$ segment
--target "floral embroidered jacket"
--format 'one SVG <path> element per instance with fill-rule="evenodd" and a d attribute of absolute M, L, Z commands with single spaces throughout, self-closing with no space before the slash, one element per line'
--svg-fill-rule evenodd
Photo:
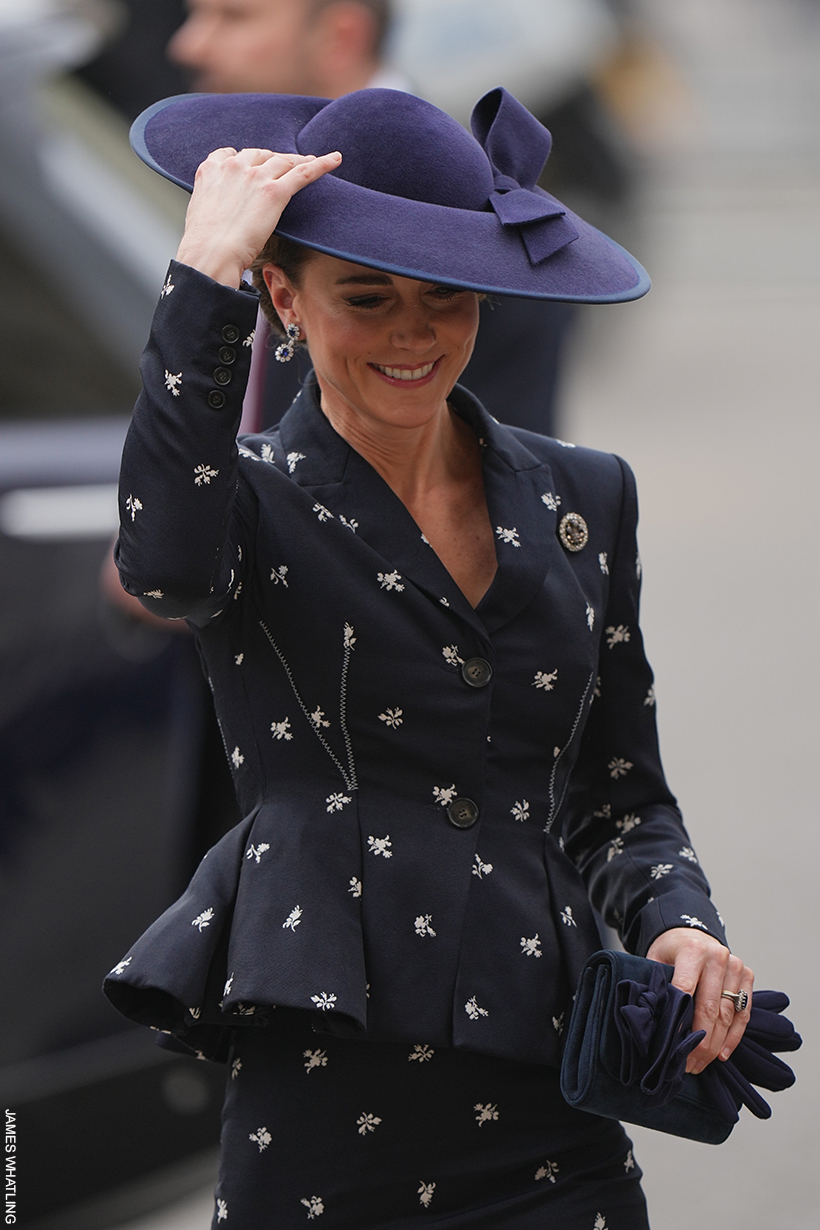
<path fill-rule="evenodd" d="M 109 998 L 131 1018 L 175 1034 L 209 1057 L 224 1057 L 230 1028 L 263 1023 L 278 1004 L 312 1011 L 319 1030 L 432 1045 L 451 1045 L 527 1061 L 558 1064 L 563 1020 L 582 961 L 601 945 L 591 903 L 638 954 L 664 929 L 689 924 L 724 939 L 722 925 L 661 769 L 655 727 L 655 699 L 638 623 L 637 505 L 631 471 L 615 457 L 501 426 L 458 386 L 450 400 L 479 436 L 498 572 L 477 610 L 469 605 L 395 494 L 325 420 L 310 382 L 275 431 L 236 440 L 257 301 L 173 263 L 142 364 L 144 385 L 123 454 L 118 562 L 125 587 L 154 611 L 192 624 L 212 689 L 244 819 L 205 858 L 184 895 L 140 939 L 106 979 Z"/>

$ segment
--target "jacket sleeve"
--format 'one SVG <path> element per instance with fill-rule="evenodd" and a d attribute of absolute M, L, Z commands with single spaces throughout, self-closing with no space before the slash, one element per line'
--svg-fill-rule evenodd
<path fill-rule="evenodd" d="M 636 539 L 637 498 L 633 474 L 622 460 L 623 490 L 617 540 L 610 562 L 610 589 L 601 637 L 598 682 L 578 761 L 572 775 L 563 830 L 565 852 L 580 869 L 593 904 L 608 924 L 617 930 L 627 950 L 644 956 L 655 937 L 670 928 L 686 926 L 702 929 L 726 944 L 722 920 L 711 901 L 708 885 L 663 774 L 657 738 L 653 676 L 645 655 L 638 621 L 641 568 Z"/>
<path fill-rule="evenodd" d="M 125 442 L 120 477 L 120 533 L 115 554 L 124 588 L 153 612 L 169 618 L 187 618 L 200 626 L 216 616 L 239 581 L 239 562 L 251 539 L 254 510 L 247 491 L 238 499 L 236 436 L 249 369 L 257 305 L 256 295 L 222 286 L 195 270 L 172 261 L 141 362 L 142 388 Z"/>

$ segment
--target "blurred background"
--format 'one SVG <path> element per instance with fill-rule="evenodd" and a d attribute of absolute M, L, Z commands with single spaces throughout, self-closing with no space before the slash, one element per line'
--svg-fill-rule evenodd
<path fill-rule="evenodd" d="M 633 250 L 654 278 L 650 296 L 631 306 L 577 310 L 552 322 L 541 430 L 625 456 L 636 470 L 642 501 L 645 636 L 654 668 L 665 763 L 736 950 L 755 967 L 759 985 L 787 990 L 805 1046 L 793 1059 L 798 1085 L 773 1099 L 774 1119 L 761 1124 L 747 1114 L 720 1150 L 634 1130 L 654 1230 L 717 1224 L 724 1230 L 815 1230 L 820 1199 L 816 1107 L 819 1074 L 817 742 L 818 636 L 809 615 L 818 608 L 820 221 L 820 2 L 806 0 L 400 0 L 383 50 L 368 52 L 367 81 L 416 90 L 465 122 L 475 98 L 497 84 L 507 85 L 550 127 L 556 143 L 541 183 Z M 105 973 L 184 885 L 201 854 L 234 819 L 229 781 L 190 640 L 124 608 L 104 567 L 115 528 L 117 463 L 152 311 L 184 221 L 185 195 L 143 167 L 128 149 L 128 123 L 156 99 L 193 88 L 267 88 L 310 93 L 294 80 L 227 84 L 200 22 L 217 0 L 192 0 L 188 30 L 165 49 L 187 16 L 179 0 L 0 0 L 0 577 L 0 884 L 4 929 L 0 955 L 0 1090 L 20 1121 L 19 1223 L 35 1230 L 204 1230 L 210 1224 L 223 1070 L 161 1050 L 111 1010 L 98 989 Z M 310 0 L 235 0 L 235 5 L 297 5 Z"/>

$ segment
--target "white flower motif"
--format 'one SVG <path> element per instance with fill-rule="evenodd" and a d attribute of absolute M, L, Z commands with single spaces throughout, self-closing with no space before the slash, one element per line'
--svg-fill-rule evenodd
<path fill-rule="evenodd" d="M 408 1056 L 408 1061 L 415 1061 L 422 1063 L 431 1060 L 435 1052 L 429 1045 L 416 1044 L 411 1052 Z"/>
<path fill-rule="evenodd" d="M 626 1172 L 628 1172 L 635 1167 L 635 1163 L 632 1150 L 630 1149 L 627 1154 L 624 1164 L 624 1168 Z"/>
<path fill-rule="evenodd" d="M 302 1198 L 301 1202 L 308 1210 L 308 1220 L 312 1220 L 324 1213 L 324 1207 L 322 1199 L 316 1195 L 309 1198 Z"/>
<path fill-rule="evenodd" d="M 260 460 L 271 465 L 275 464 L 275 458 L 274 449 L 271 443 L 266 442 L 261 445 L 260 452 Z"/>
<path fill-rule="evenodd" d="M 241 754 L 240 750 L 237 745 L 231 754 L 231 760 L 235 768 L 238 769 L 244 762 L 244 755 Z"/>
<path fill-rule="evenodd" d="M 595 613 L 593 608 L 587 601 L 586 606 L 586 620 L 590 631 L 592 631 L 594 627 L 595 617 Z"/>
<path fill-rule="evenodd" d="M 482 862 L 478 854 L 475 854 L 474 859 L 474 864 L 472 868 L 472 874 L 477 876 L 478 878 L 482 878 L 492 872 L 493 868 L 492 864 Z"/>
<path fill-rule="evenodd" d="M 321 726 L 326 728 L 330 726 L 330 722 L 326 719 L 323 711 L 317 706 L 316 710 L 311 714 L 309 715 L 309 719 L 314 727 L 318 730 Z"/>
<path fill-rule="evenodd" d="M 422 532 L 420 536 L 422 541 L 425 545 L 430 546 L 430 542 L 429 541 L 423 532 Z"/>
<path fill-rule="evenodd" d="M 241 593 L 243 588 L 242 582 L 240 581 L 235 590 L 233 596 L 235 601 L 239 599 Z M 233 573 L 231 579 L 233 581 Z"/>
<path fill-rule="evenodd" d="M 522 545 L 519 540 L 518 532 L 516 528 L 508 529 L 500 526 L 496 526 L 496 533 L 500 541 L 511 545 L 518 548 Z"/>
<path fill-rule="evenodd" d="M 623 625 L 613 626 L 611 625 L 605 629 L 607 640 L 607 644 L 610 649 L 619 643 L 626 643 L 630 641 L 630 632 L 628 627 Z"/>
<path fill-rule="evenodd" d="M 626 834 L 636 827 L 641 824 L 641 818 L 635 814 L 625 814 L 621 820 L 616 821 L 616 827 L 620 830 L 622 834 Z"/>
<path fill-rule="evenodd" d="M 695 927 L 700 928 L 706 931 L 708 929 L 704 923 L 696 917 L 687 914 L 683 914 L 679 917 L 690 927 L 695 928 Z"/>
<path fill-rule="evenodd" d="M 698 860 L 693 849 L 688 846 L 684 846 L 679 850 L 678 855 L 695 864 L 697 864 Z"/>
<path fill-rule="evenodd" d="M 535 674 L 532 686 L 549 691 L 553 690 L 558 674 L 558 670 L 556 669 L 550 672 L 538 671 Z"/>
<path fill-rule="evenodd" d="M 573 916 L 571 905 L 566 905 L 560 914 L 562 922 L 565 926 L 577 927 L 577 923 Z"/>
<path fill-rule="evenodd" d="M 313 1051 L 309 1049 L 303 1052 L 303 1056 L 306 1061 L 304 1065 L 305 1069 L 308 1074 L 315 1068 L 327 1066 L 327 1056 L 326 1052 L 320 1049 Z"/>
<path fill-rule="evenodd" d="M 550 511 L 557 511 L 562 499 L 551 492 L 545 492 L 541 497 L 542 502 L 545 504 Z"/>
<path fill-rule="evenodd" d="M 562 1034 L 564 1026 L 564 1011 L 558 1017 L 554 1016 L 552 1018 L 552 1023 L 555 1030 L 559 1036 Z"/>
<path fill-rule="evenodd" d="M 656 695 L 653 687 L 650 687 L 644 700 L 644 706 L 654 707 L 656 703 Z"/>
<path fill-rule="evenodd" d="M 131 957 L 127 957 L 119 962 L 113 967 L 108 976 L 118 976 L 124 973 L 127 966 L 131 963 L 132 959 Z"/>
<path fill-rule="evenodd" d="M 528 957 L 533 956 L 537 958 L 541 958 L 543 954 L 540 950 L 541 941 L 537 932 L 533 938 L 521 937 L 520 943 L 523 955 Z"/>
<path fill-rule="evenodd" d="M 446 597 L 442 597 L 441 599 L 440 597 L 440 604 L 448 608 L 449 608 L 449 602 Z"/>
<path fill-rule="evenodd" d="M 251 461 L 258 462 L 262 459 L 245 445 L 238 445 L 237 447 L 239 456 Z"/>
<path fill-rule="evenodd" d="M 125 502 L 127 510 L 131 513 L 132 523 L 135 519 L 137 512 L 143 510 L 143 505 L 139 499 L 131 494 L 130 493 Z"/>
<path fill-rule="evenodd" d="M 442 647 L 442 653 L 448 664 L 454 666 L 463 665 L 463 660 L 458 653 L 458 647 L 454 645 Z"/>
<path fill-rule="evenodd" d="M 331 814 L 341 810 L 347 804 L 351 802 L 351 798 L 339 792 L 336 792 L 327 797 L 325 801 L 327 806 L 326 811 Z"/>
<path fill-rule="evenodd" d="M 606 1221 L 605 1217 L 600 1212 L 597 1213 L 593 1228 L 593 1230 L 607 1230 Z"/>
<path fill-rule="evenodd" d="M 286 578 L 289 570 L 287 565 L 281 565 L 277 568 L 273 568 L 270 575 L 270 580 L 276 585 L 282 584 L 286 588 L 290 587 Z"/>
<path fill-rule="evenodd" d="M 255 328 L 249 334 L 243 341 L 242 346 L 248 348 L 253 345 L 255 338 Z"/>
<path fill-rule="evenodd" d="M 576 446 L 575 444 L 556 438 L 555 437 L 555 442 L 564 448 L 574 449 Z"/>
<path fill-rule="evenodd" d="M 144 591 L 143 596 L 151 597 L 155 599 L 160 599 L 164 597 L 163 591 L 159 589 L 155 589 L 150 591 Z"/>
<path fill-rule="evenodd" d="M 237 1079 L 239 1073 L 242 1067 L 242 1061 L 239 1057 L 233 1060 L 231 1067 L 231 1079 L 233 1080 Z"/>
<path fill-rule="evenodd" d="M 255 1015 L 256 1011 L 256 1005 L 252 1005 L 246 1006 L 243 1002 L 238 1002 L 232 1010 L 237 1015 L 245 1017 Z"/>
<path fill-rule="evenodd" d="M 359 1134 L 363 1135 L 374 1132 L 377 1126 L 382 1122 L 381 1118 L 370 1113 L 362 1113 L 357 1120 L 358 1130 Z"/>
<path fill-rule="evenodd" d="M 171 293 L 175 287 L 171 280 L 171 276 L 169 272 L 160 293 L 160 298 L 163 299 Z"/>
<path fill-rule="evenodd" d="M 270 727 L 273 737 L 277 740 L 283 739 L 287 741 L 292 740 L 293 736 L 290 730 L 290 723 L 288 718 L 278 722 L 273 722 Z"/>
<path fill-rule="evenodd" d="M 233 984 L 235 975 L 232 973 L 227 980 L 224 986 L 223 991 L 223 998 L 227 998 L 230 994 Z"/>
<path fill-rule="evenodd" d="M 272 1136 L 266 1127 L 262 1125 L 256 1132 L 249 1135 L 249 1139 L 258 1145 L 260 1154 L 269 1146 L 272 1141 Z"/>
<path fill-rule="evenodd" d="M 220 471 L 205 463 L 201 463 L 194 468 L 194 479 L 195 485 L 199 486 L 203 484 L 210 485 L 211 478 L 216 477 Z"/>
<path fill-rule="evenodd" d="M 381 856 L 387 859 L 392 858 L 391 840 L 389 835 L 382 838 L 377 838 L 373 836 L 368 836 L 368 846 L 371 853 L 375 856 Z"/>
<path fill-rule="evenodd" d="M 251 845 L 246 852 L 245 857 L 248 859 L 254 858 L 257 865 L 260 863 L 262 854 L 271 848 L 268 843 L 261 843 L 257 846 Z"/>
<path fill-rule="evenodd" d="M 303 911 L 298 903 L 290 912 L 287 918 L 282 925 L 282 929 L 291 929 L 293 932 L 300 923 Z"/>
<path fill-rule="evenodd" d="M 511 813 L 516 821 L 522 822 L 529 818 L 529 802 L 525 799 L 520 802 L 516 801 L 514 805 L 511 809 Z"/>
<path fill-rule="evenodd" d="M 214 911 L 212 907 L 209 907 L 195 918 L 191 923 L 192 926 L 196 926 L 201 933 L 204 928 L 208 926 L 214 917 Z"/>
<path fill-rule="evenodd" d="M 416 933 L 419 937 L 429 936 L 435 937 L 437 933 L 432 926 L 432 916 L 428 914 L 416 916 L 414 925 Z"/>
<path fill-rule="evenodd" d="M 323 991 L 319 994 L 311 996 L 311 1000 L 320 1011 L 327 1011 L 333 1008 L 337 1001 L 337 997 L 335 993 L 328 993 Z"/>
<path fill-rule="evenodd" d="M 498 1120 L 499 1114 L 495 1104 L 481 1104 L 479 1103 L 474 1105 L 474 1109 L 477 1113 L 476 1117 L 476 1121 L 479 1127 L 488 1122 Z"/>
<path fill-rule="evenodd" d="M 601 677 L 597 675 L 596 680 L 596 685 L 593 694 L 593 698 L 600 698 L 601 694 Z"/>
<path fill-rule="evenodd" d="M 624 843 L 622 837 L 617 837 L 610 842 L 607 854 L 607 862 L 609 862 L 616 857 L 623 854 L 624 850 Z"/>
<path fill-rule="evenodd" d="M 633 764 L 622 757 L 613 757 L 607 767 L 612 778 L 617 779 L 626 775 L 629 770 L 633 767 Z"/>
<path fill-rule="evenodd" d="M 600 552 L 598 556 L 598 561 L 601 572 L 605 575 L 609 575 L 608 557 L 606 552 Z"/>
<path fill-rule="evenodd" d="M 345 623 L 344 628 L 344 648 L 352 648 L 356 642 L 356 638 L 353 634 L 354 631 L 352 627 L 349 623 Z"/>
<path fill-rule="evenodd" d="M 593 811 L 593 817 L 598 818 L 611 819 L 611 803 L 604 803 L 600 810 Z"/>
<path fill-rule="evenodd" d="M 650 874 L 652 879 L 658 880 L 668 874 L 673 870 L 673 864 L 658 864 L 652 866 Z"/>
<path fill-rule="evenodd" d="M 167 390 L 171 392 L 173 396 L 179 397 L 179 387 L 182 382 L 182 372 L 175 375 L 171 373 L 166 369 L 165 372 L 165 386 Z"/>
<path fill-rule="evenodd" d="M 348 891 L 356 898 L 360 898 L 362 895 L 362 881 L 355 877 L 351 877 L 349 881 L 349 887 Z"/>
<path fill-rule="evenodd" d="M 357 532 L 359 523 L 353 518 L 349 520 L 343 515 L 340 514 L 339 519 L 341 524 L 350 529 L 353 533 Z"/>
<path fill-rule="evenodd" d="M 449 787 L 434 786 L 432 792 L 437 803 L 446 808 L 457 795 L 457 790 L 454 783 Z"/>
<path fill-rule="evenodd" d="M 237 666 L 241 665 L 244 659 L 244 653 L 239 653 L 241 654 L 235 655 L 235 663 Z"/>
<path fill-rule="evenodd" d="M 377 577 L 380 583 L 380 589 L 385 589 L 388 591 L 402 592 L 406 586 L 400 583 L 401 579 L 401 575 L 395 570 L 389 573 L 378 572 Z"/>
<path fill-rule="evenodd" d="M 464 1006 L 467 1014 L 471 1020 L 476 1020 L 480 1018 L 489 1016 L 489 1011 L 478 1005 L 475 995 L 466 1002 Z"/>
<path fill-rule="evenodd" d="M 435 1182 L 427 1183 L 420 1181 L 420 1185 L 417 1193 L 419 1196 L 419 1202 L 424 1208 L 428 1208 L 432 1200 L 436 1184 Z"/>
<path fill-rule="evenodd" d="M 385 713 L 380 714 L 379 719 L 385 722 L 387 726 L 394 729 L 399 727 L 403 722 L 403 710 L 400 708 L 391 709 L 387 708 Z"/>
<path fill-rule="evenodd" d="M 228 1207 L 226 1201 L 222 1199 L 216 1199 L 217 1213 L 217 1223 L 228 1219 Z"/>
<path fill-rule="evenodd" d="M 559 1171 L 558 1165 L 550 1160 L 546 1160 L 543 1166 L 540 1167 L 535 1174 L 535 1180 L 541 1180 L 547 1178 L 553 1185 L 556 1181 L 555 1176 Z"/>
<path fill-rule="evenodd" d="M 293 474 L 299 461 L 304 460 L 305 459 L 305 455 L 299 452 L 294 451 L 287 454 L 287 464 L 289 473 Z"/>
<path fill-rule="evenodd" d="M 193 1020 L 195 1021 L 199 1019 L 201 1015 L 201 1007 L 191 1007 L 188 1009 L 188 1013 Z"/>
<path fill-rule="evenodd" d="M 333 518 L 334 515 L 323 505 L 317 501 L 314 505 L 312 511 L 317 514 L 319 522 L 323 523 L 328 520 Z"/>

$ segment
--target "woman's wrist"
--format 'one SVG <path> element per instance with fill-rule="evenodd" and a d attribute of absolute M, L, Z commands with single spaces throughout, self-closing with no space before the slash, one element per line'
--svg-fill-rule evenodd
<path fill-rule="evenodd" d="M 216 245 L 183 236 L 175 260 L 204 274 L 216 282 L 234 289 L 239 288 L 244 272 L 244 264 L 238 258 Z"/>

